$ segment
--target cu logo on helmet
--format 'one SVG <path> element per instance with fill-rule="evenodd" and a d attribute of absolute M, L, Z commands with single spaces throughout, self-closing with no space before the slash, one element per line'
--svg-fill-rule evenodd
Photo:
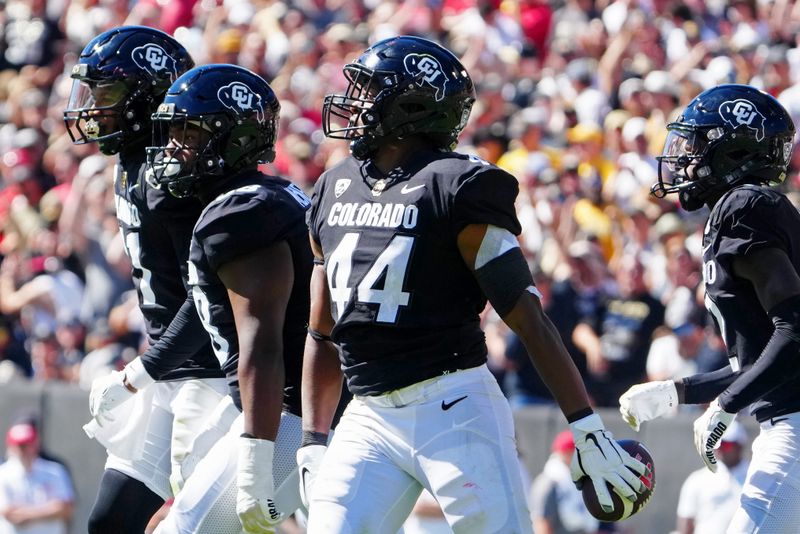
<path fill-rule="evenodd" d="M 166 71 L 175 76 L 177 76 L 176 62 L 164 49 L 157 45 L 153 44 L 147 44 L 134 49 L 132 53 L 132 59 L 137 66 L 151 74 L 155 75 Z"/>
<path fill-rule="evenodd" d="M 765 133 L 765 117 L 750 101 L 741 99 L 730 101 L 726 101 L 720 106 L 719 113 L 723 120 L 733 129 L 743 126 L 754 131 L 757 141 L 763 141 Z"/>
<path fill-rule="evenodd" d="M 258 122 L 262 123 L 264 120 L 263 103 L 260 95 L 256 93 L 246 85 L 240 82 L 233 82 L 220 88 L 217 94 L 218 98 L 223 105 L 231 110 L 238 115 L 248 111 L 255 111 Z"/>
<path fill-rule="evenodd" d="M 436 90 L 435 98 L 438 102 L 443 99 L 445 95 L 445 89 L 448 79 L 438 60 L 432 56 L 424 54 L 409 54 L 404 59 L 404 66 L 407 72 L 413 76 L 421 78 L 416 82 L 421 86 L 426 83 Z"/>

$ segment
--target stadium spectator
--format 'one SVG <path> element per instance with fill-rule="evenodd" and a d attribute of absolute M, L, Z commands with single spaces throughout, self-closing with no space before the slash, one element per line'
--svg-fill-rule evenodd
<path fill-rule="evenodd" d="M 719 460 L 719 468 L 716 474 L 703 467 L 691 473 L 681 487 L 677 512 L 677 533 L 682 534 L 716 534 L 725 530 L 738 506 L 740 495 L 750 463 L 746 457 L 746 448 L 749 442 L 747 433 L 742 425 L 734 421 L 722 438 L 720 446 L 714 453 Z"/>
<path fill-rule="evenodd" d="M 587 388 L 597 406 L 615 407 L 620 394 L 633 384 L 641 380 L 645 375 L 647 353 L 654 330 L 663 323 L 664 306 L 650 294 L 644 278 L 644 268 L 638 256 L 631 255 L 622 258 L 617 266 L 616 279 L 619 292 L 604 299 L 594 313 L 582 319 L 573 332 L 573 343 L 587 355 Z"/>
<path fill-rule="evenodd" d="M 551 446 L 551 453 L 542 471 L 533 481 L 529 504 L 535 532 L 558 534 L 586 534 L 598 532 L 599 523 L 586 509 L 580 492 L 576 489 L 571 477 L 569 465 L 575 449 L 572 432 L 565 430 L 556 435 Z"/>
<path fill-rule="evenodd" d="M 40 457 L 40 446 L 39 437 L 36 427 L 29 423 L 18 423 L 11 426 L 6 433 L 7 461 L 0 466 L 0 531 L 4 534 L 66 534 L 69 520 L 73 517 L 74 493 L 71 480 L 63 465 Z"/>

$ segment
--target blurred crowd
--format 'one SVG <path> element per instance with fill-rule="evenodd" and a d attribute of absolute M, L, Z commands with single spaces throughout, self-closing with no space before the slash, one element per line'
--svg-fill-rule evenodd
<path fill-rule="evenodd" d="M 86 42 L 103 31 L 122 24 L 144 24 L 169 32 L 187 47 L 197 63 L 237 63 L 258 73 L 272 84 L 282 103 L 276 160 L 262 170 L 287 177 L 309 192 L 320 173 L 348 154 L 347 142 L 325 139 L 321 129 L 322 96 L 346 88 L 342 67 L 369 44 L 397 34 L 415 34 L 436 40 L 457 53 L 475 81 L 478 98 L 458 150 L 477 155 L 511 172 L 519 181 L 518 212 L 524 228 L 521 240 L 548 311 L 583 374 L 596 405 L 614 407 L 621 392 L 644 379 L 668 379 L 725 365 L 725 351 L 702 306 L 701 245 L 703 213 L 683 212 L 674 202 L 652 198 L 648 190 L 655 181 L 667 125 L 700 90 L 722 83 L 750 83 L 774 95 L 798 118 L 800 111 L 800 3 L 787 0 L 502 0 L 174 0 L 0 0 L 0 341 L 0 382 L 63 380 L 89 387 L 92 378 L 121 366 L 143 348 L 141 322 L 114 213 L 111 159 L 100 155 L 93 145 L 72 146 L 61 117 L 71 91 L 70 69 Z M 515 406 L 553 402 L 518 342 L 491 313 L 485 315 L 492 366 Z M 800 180 L 800 151 L 785 185 L 794 201 Z"/>

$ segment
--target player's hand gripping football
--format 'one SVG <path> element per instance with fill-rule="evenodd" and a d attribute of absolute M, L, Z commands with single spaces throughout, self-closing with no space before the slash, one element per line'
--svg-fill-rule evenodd
<path fill-rule="evenodd" d="M 649 421 L 667 413 L 678 405 L 678 394 L 674 382 L 670 380 L 633 385 L 619 399 L 621 416 L 634 430 L 638 431 L 642 422 Z"/>
<path fill-rule="evenodd" d="M 714 454 L 714 449 L 718 448 L 722 437 L 727 429 L 734 420 L 736 414 L 733 414 L 723 411 L 716 399 L 710 403 L 708 408 L 705 413 L 695 420 L 694 425 L 694 442 L 696 449 L 705 463 L 706 467 L 713 472 L 717 472 L 717 460 Z"/>
<path fill-rule="evenodd" d="M 308 511 L 312 493 L 314 481 L 317 474 L 325 452 L 327 447 L 323 445 L 308 445 L 297 449 L 297 461 L 299 473 L 300 496 L 303 504 Z"/>
<path fill-rule="evenodd" d="M 130 398 L 140 389 L 146 387 L 154 381 L 144 368 L 141 359 L 137 357 L 125 367 L 123 371 L 113 371 L 108 375 L 95 379 L 92 383 L 90 394 L 90 412 L 100 427 L 113 420 L 113 410 Z"/>
<path fill-rule="evenodd" d="M 644 491 L 645 487 L 639 476 L 645 473 L 646 465 L 630 456 L 614 439 L 611 433 L 605 429 L 599 415 L 591 414 L 570 424 L 576 448 L 571 465 L 572 480 L 577 484 L 585 483 L 584 477 L 588 477 L 593 485 L 600 505 L 606 512 L 612 512 L 614 507 L 607 483 L 611 485 L 622 498 L 634 501 L 637 493 Z"/>
<path fill-rule="evenodd" d="M 237 500 L 236 511 L 246 534 L 253 534 L 274 533 L 278 524 L 283 520 L 283 515 L 278 510 L 274 500 L 274 482 L 272 470 L 273 466 L 274 442 L 243 436 L 239 438 L 239 445 L 237 483 Z"/>

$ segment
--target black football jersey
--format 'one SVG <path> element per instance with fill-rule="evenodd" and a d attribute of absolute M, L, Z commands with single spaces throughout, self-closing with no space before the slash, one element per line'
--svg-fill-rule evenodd
<path fill-rule="evenodd" d="M 188 288 L 186 284 L 188 251 L 193 226 L 203 206 L 195 199 L 177 199 L 165 191 L 147 186 L 146 179 L 145 149 L 129 150 L 119 157 L 114 172 L 115 203 L 117 218 L 124 242 L 124 247 L 132 266 L 132 276 L 145 322 L 147 338 L 152 346 L 164 333 L 175 315 L 186 300 Z M 223 376 L 210 344 L 206 343 L 199 348 L 193 357 L 158 378 L 162 380 L 219 377 Z"/>
<path fill-rule="evenodd" d="M 474 156 L 428 151 L 419 154 L 413 163 L 384 178 L 371 164 L 348 158 L 322 175 L 315 187 L 309 219 L 311 235 L 322 247 L 335 324 L 331 337 L 340 346 L 343 368 L 351 393 L 371 396 L 396 389 L 454 370 L 474 367 L 486 361 L 487 348 L 478 317 L 487 302 L 474 276 L 461 257 L 457 245 L 457 234 L 469 224 L 492 224 L 518 235 L 521 229 L 513 206 L 519 188 L 515 177 Z"/>
<path fill-rule="evenodd" d="M 783 194 L 766 186 L 746 185 L 734 189 L 724 195 L 713 207 L 704 231 L 703 244 L 703 270 L 706 306 L 714 318 L 725 341 L 731 366 L 734 371 L 749 367 L 757 360 L 772 335 L 774 327 L 767 313 L 762 307 L 751 283 L 734 275 L 733 261 L 736 256 L 744 256 L 758 249 L 775 248 L 783 250 L 800 273 L 800 214 Z M 800 377 L 784 384 L 768 393 L 750 408 L 760 422 L 776 415 L 800 411 Z"/>
<path fill-rule="evenodd" d="M 302 358 L 307 330 L 310 302 L 309 288 L 313 262 L 304 215 L 311 201 L 298 187 L 285 180 L 252 171 L 234 178 L 235 182 L 227 184 L 228 190 L 215 198 L 206 206 L 195 226 L 189 254 L 189 279 L 194 300 L 202 322 L 211 338 L 213 348 L 229 380 L 233 397 L 239 403 L 237 370 L 239 351 L 236 327 L 226 288 L 216 273 L 221 266 L 236 257 L 251 253 L 281 241 L 287 242 L 291 250 L 294 267 L 294 283 L 286 313 L 284 328 L 285 405 L 290 412 L 300 415 L 300 378 L 302 370 Z"/>

